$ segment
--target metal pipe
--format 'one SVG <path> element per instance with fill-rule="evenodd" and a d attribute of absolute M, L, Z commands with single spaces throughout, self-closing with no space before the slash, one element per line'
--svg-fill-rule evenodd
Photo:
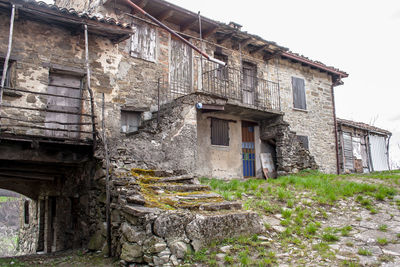
<path fill-rule="evenodd" d="M 337 130 L 337 126 L 336 109 L 335 104 L 334 87 L 335 87 L 340 84 L 341 78 L 341 76 L 339 76 L 339 78 L 332 83 L 331 88 L 332 105 L 333 109 L 334 127 L 335 142 L 336 158 L 336 172 L 339 176 L 340 172 L 339 151 L 338 142 Z"/>
<path fill-rule="evenodd" d="M 2 103 L 3 91 L 4 86 L 8 68 L 8 65 L 10 57 L 12 47 L 13 33 L 14 24 L 15 16 L 15 10 L 16 8 L 14 4 L 12 6 L 10 23 L 9 34 L 9 39 L 7 52 L 6 57 L 4 63 L 3 71 L 1 80 L 0 89 L 0 104 Z"/>
<path fill-rule="evenodd" d="M 94 99 L 93 92 L 91 88 L 91 76 L 89 60 L 89 53 L 88 34 L 88 28 L 86 24 L 84 25 L 85 43 L 85 60 L 87 79 L 87 87 L 90 97 L 91 106 L 92 120 L 93 141 L 93 150 L 95 150 L 96 146 L 96 129 L 95 124 L 94 105 Z"/>
<path fill-rule="evenodd" d="M 105 100 L 104 93 L 102 93 L 102 127 L 103 137 L 104 149 L 106 164 L 106 236 L 108 248 L 108 256 L 112 258 L 111 239 L 111 214 L 110 207 L 111 199 L 110 188 L 109 161 L 109 154 L 106 135 L 105 124 Z"/>
<path fill-rule="evenodd" d="M 389 155 L 389 145 L 391 137 L 391 135 L 388 136 L 387 147 L 387 155 L 388 167 L 390 171 L 391 169 Z"/>
<path fill-rule="evenodd" d="M 166 30 L 171 34 L 176 37 L 194 50 L 209 60 L 223 66 L 227 65 L 224 63 L 226 62 L 221 61 L 210 56 L 205 53 L 184 38 L 166 25 L 158 20 L 154 17 L 138 6 L 129 0 L 119 0 L 122 2 L 127 4 L 128 5 L 141 13 L 157 24 L 159 26 Z"/>

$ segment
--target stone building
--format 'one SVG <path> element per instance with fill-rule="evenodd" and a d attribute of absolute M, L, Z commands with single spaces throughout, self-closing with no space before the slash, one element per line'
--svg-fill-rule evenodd
<path fill-rule="evenodd" d="M 198 184 L 193 177 L 202 176 L 223 178 L 262 177 L 261 158 L 269 164 L 269 175 L 293 173 L 306 168 L 320 169 L 325 172 L 336 172 L 334 87 L 340 84 L 346 73 L 292 52 L 274 43 L 243 31 L 238 23 L 224 24 L 204 17 L 162 0 L 132 1 L 152 16 L 146 16 L 131 7 L 129 1 L 121 0 L 113 1 L 55 0 L 56 6 L 25 0 L 0 0 L 0 60 L 2 79 L 0 126 L 0 187 L 18 192 L 30 198 L 24 209 L 29 213 L 21 233 L 20 246 L 25 253 L 58 251 L 69 248 L 87 246 L 94 250 L 108 250 L 109 244 L 113 253 L 128 262 L 143 262 L 159 265 L 170 262 L 178 264 L 187 247 L 198 249 L 211 239 L 260 231 L 262 226 L 256 214 L 240 211 L 240 205 L 222 202 L 221 198 L 210 193 L 191 198 L 171 192 L 184 191 L 204 192 L 210 189 Z M 208 215 L 195 214 L 192 210 L 210 210 Z M 198 53 L 184 42 L 189 42 L 205 55 Z M 229 213 L 211 213 L 219 209 L 229 209 Z M 208 54 L 219 61 L 207 60 Z M 180 37 L 166 29 L 164 25 L 176 32 Z M 154 16 L 161 25 L 149 18 Z M 226 62 L 226 67 L 215 62 Z"/>
<path fill-rule="evenodd" d="M 337 119 L 339 143 L 339 154 L 340 170 L 342 173 L 353 172 L 364 173 L 362 172 L 385 171 L 390 169 L 389 158 L 389 146 L 390 138 L 392 134 L 388 131 L 380 128 L 363 123 L 342 119 Z"/>

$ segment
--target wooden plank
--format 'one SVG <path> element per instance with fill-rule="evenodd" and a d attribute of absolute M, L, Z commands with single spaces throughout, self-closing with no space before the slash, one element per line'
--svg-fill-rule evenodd
<path fill-rule="evenodd" d="M 180 26 L 180 31 L 184 32 L 185 31 L 192 27 L 198 23 L 198 18 L 193 18 L 195 19 L 190 19 L 185 22 L 181 25 Z"/>
<path fill-rule="evenodd" d="M 163 11 L 158 15 L 157 14 L 157 19 L 162 22 L 173 16 L 175 12 L 173 11 L 175 10 L 168 9 Z"/>

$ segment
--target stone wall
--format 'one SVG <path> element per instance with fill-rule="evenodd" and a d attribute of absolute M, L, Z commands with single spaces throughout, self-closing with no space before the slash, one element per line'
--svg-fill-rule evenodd
<path fill-rule="evenodd" d="M 308 169 L 318 169 L 318 166 L 311 152 L 303 147 L 298 140 L 295 132 L 291 131 L 288 123 L 284 121 L 282 117 L 278 117 L 272 119 L 263 121 L 261 125 L 261 132 L 260 139 L 266 141 L 272 141 L 276 147 L 276 156 L 277 172 L 278 176 L 292 173 L 296 173 L 301 170 Z"/>
<path fill-rule="evenodd" d="M 36 253 L 38 233 L 38 205 L 37 207 L 38 202 L 27 198 L 22 198 L 20 201 L 20 218 L 18 240 L 18 253 L 23 255 L 26 254 L 31 254 Z M 29 203 L 29 208 L 28 223 L 25 222 L 25 202 Z"/>

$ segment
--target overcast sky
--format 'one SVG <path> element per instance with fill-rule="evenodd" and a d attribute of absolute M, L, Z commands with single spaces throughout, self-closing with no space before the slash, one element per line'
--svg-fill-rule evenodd
<path fill-rule="evenodd" d="M 343 80 L 345 84 L 335 89 L 337 113 L 338 117 L 368 123 L 391 131 L 393 135 L 391 142 L 391 158 L 400 164 L 400 74 L 400 0 L 338 0 L 332 1 L 310 0 L 281 0 L 277 1 L 259 0 L 203 0 L 199 1 L 187 0 L 167 0 L 194 12 L 200 11 L 203 16 L 226 23 L 233 21 L 242 25 L 242 30 L 259 35 L 267 40 L 274 41 L 283 46 L 287 47 L 294 52 L 302 54 L 310 58 L 340 69 L 349 73 L 349 77 Z"/>

